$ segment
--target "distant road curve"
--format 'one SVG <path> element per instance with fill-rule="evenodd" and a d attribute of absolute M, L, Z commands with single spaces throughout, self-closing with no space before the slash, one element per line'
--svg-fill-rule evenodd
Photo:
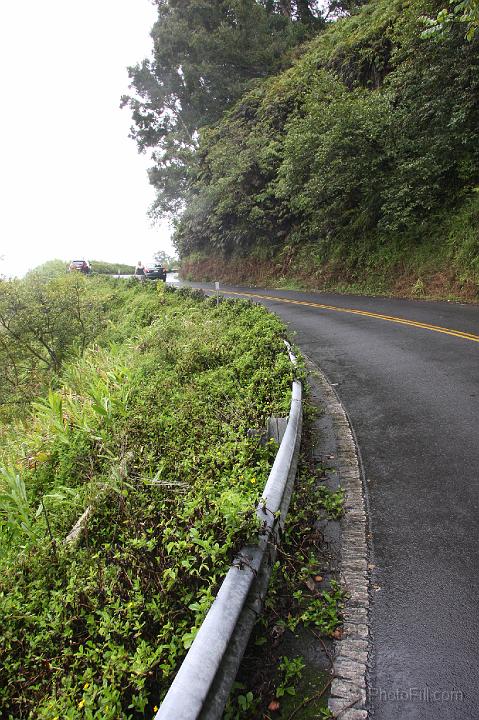
<path fill-rule="evenodd" d="M 479 717 L 478 646 L 479 642 L 479 307 L 447 303 L 226 287 L 221 290 L 227 295 L 249 297 L 268 306 L 288 323 L 298 346 L 318 364 L 335 385 L 354 426 L 364 463 L 371 535 L 372 590 L 371 621 L 372 650 L 369 695 L 371 715 L 375 720 L 472 720 Z M 191 284 L 212 291 L 212 285 Z"/>

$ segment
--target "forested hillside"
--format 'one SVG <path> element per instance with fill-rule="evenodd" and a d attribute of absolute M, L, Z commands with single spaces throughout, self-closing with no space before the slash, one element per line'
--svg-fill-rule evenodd
<path fill-rule="evenodd" d="M 366 3 L 332 3 L 326 10 L 313 2 L 282 3 L 245 1 L 159 3 L 159 20 L 154 29 L 155 60 L 131 71 L 138 95 L 129 101 L 134 109 L 135 135 L 142 149 L 152 148 L 154 163 L 150 177 L 159 194 L 153 213 L 172 213 L 176 222 L 175 242 L 182 259 L 184 273 L 192 277 L 268 283 L 295 283 L 320 288 L 477 298 L 479 278 L 479 39 L 476 32 L 478 5 L 474 0 L 453 4 L 444 12 L 444 0 L 371 0 Z M 202 31 L 180 34 L 180 16 L 193 18 Z"/>

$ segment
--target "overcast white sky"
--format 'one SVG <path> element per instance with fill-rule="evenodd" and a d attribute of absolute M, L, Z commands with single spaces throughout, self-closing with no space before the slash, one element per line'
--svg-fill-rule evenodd
<path fill-rule="evenodd" d="M 135 142 L 127 137 L 131 121 L 128 109 L 119 110 L 120 96 L 129 89 L 126 67 L 150 54 L 151 41 L 149 33 L 155 19 L 155 10 L 148 0 L 84 0 L 80 3 L 69 0 L 0 0 L 0 65 L 2 69 L 2 107 L 0 117 L 0 254 L 0 273 L 21 275 L 30 268 L 52 258 L 71 259 L 82 258 L 134 263 L 140 259 L 146 263 L 159 248 L 171 252 L 168 227 L 152 228 L 146 214 L 154 196 L 146 175 L 148 158 L 137 154 Z"/>

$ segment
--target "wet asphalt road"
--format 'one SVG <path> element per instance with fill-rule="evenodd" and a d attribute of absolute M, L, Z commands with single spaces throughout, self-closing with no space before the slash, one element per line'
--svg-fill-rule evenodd
<path fill-rule="evenodd" d="M 479 342 L 368 317 L 268 300 L 263 302 L 287 322 L 298 346 L 324 371 L 337 390 L 354 426 L 364 465 L 371 537 L 372 589 L 371 622 L 372 651 L 369 690 L 371 716 L 380 720 L 473 720 L 479 716 Z M 479 335 L 479 306 L 253 289 L 249 292 L 381 313 Z"/>

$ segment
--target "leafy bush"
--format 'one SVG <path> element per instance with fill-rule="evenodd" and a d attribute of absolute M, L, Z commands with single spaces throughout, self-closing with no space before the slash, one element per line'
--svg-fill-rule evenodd
<path fill-rule="evenodd" d="M 92 283 L 90 279 L 78 274 L 50 274 L 46 272 L 32 272 L 23 280 L 0 280 L 0 412 L 5 417 L 18 414 L 21 409 L 27 407 L 32 398 L 41 393 L 60 370 L 66 359 L 83 351 L 102 329 L 106 319 L 106 309 L 113 287 L 101 283 Z"/>

